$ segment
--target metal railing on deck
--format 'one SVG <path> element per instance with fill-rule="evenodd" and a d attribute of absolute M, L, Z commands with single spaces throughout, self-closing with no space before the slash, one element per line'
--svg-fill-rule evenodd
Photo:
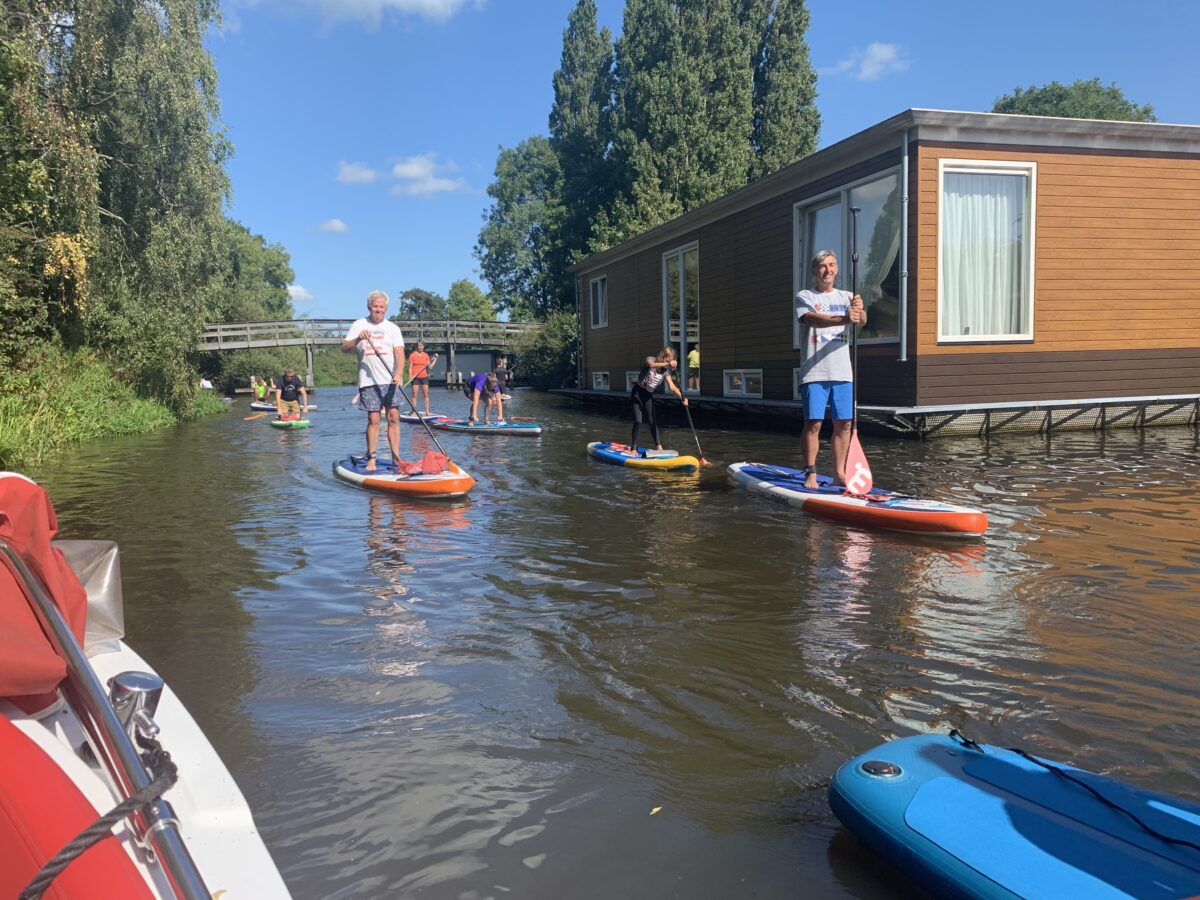
<path fill-rule="evenodd" d="M 66 662 L 67 676 L 60 688 L 84 729 L 94 753 L 105 768 L 121 801 L 149 785 L 152 781 L 131 738 L 121 725 L 103 687 L 41 578 L 8 542 L 0 539 L 0 560 L 7 566 L 22 589 L 43 631 L 57 654 Z M 161 799 L 150 805 L 147 815 L 136 816 L 135 827 L 141 840 L 157 854 L 177 896 L 191 900 L 210 900 L 211 895 L 179 832 L 177 818 L 169 802 Z"/>

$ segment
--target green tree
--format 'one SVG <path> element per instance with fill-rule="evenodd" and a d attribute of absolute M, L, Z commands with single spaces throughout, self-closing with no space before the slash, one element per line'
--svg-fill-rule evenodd
<path fill-rule="evenodd" d="M 597 29 L 595 0 L 580 0 L 570 14 L 564 35 L 560 66 L 553 76 L 554 100 L 549 119 L 550 144 L 563 174 L 561 189 L 562 218 L 556 225 L 560 236 L 549 260 L 550 264 L 564 269 L 587 254 L 594 222 L 599 212 L 611 203 L 613 175 L 609 149 L 611 142 L 611 107 L 615 85 L 613 70 L 613 40 L 608 28 Z M 565 308 L 574 302 L 571 280 L 565 277 L 559 285 L 559 306 Z"/>
<path fill-rule="evenodd" d="M 221 288 L 214 304 L 207 313 L 211 321 L 223 322 L 285 320 L 293 318 L 294 313 L 288 289 L 294 278 L 288 252 L 280 244 L 268 244 L 261 235 L 254 234 L 240 223 L 226 219 L 223 224 Z"/>
<path fill-rule="evenodd" d="M 574 310 L 559 310 L 547 315 L 543 328 L 523 335 L 519 340 L 517 353 L 521 377 L 538 389 L 550 389 L 573 386 L 577 379 L 579 343 L 578 319 Z"/>
<path fill-rule="evenodd" d="M 79 343 L 80 323 L 89 302 L 92 279 L 89 266 L 97 238 L 99 212 L 96 201 L 97 153 L 90 140 L 91 116 L 76 111 L 66 70 L 70 57 L 70 39 L 63 26 L 61 5 L 30 0 L 8 4 L 0 22 L 0 323 L 0 377 L 36 356 L 38 346 L 61 335 Z"/>
<path fill-rule="evenodd" d="M 495 308 L 491 299 L 474 283 L 468 279 L 459 279 L 452 283 L 448 293 L 447 318 L 454 320 L 477 321 L 494 321 L 496 316 Z"/>
<path fill-rule="evenodd" d="M 775 171 L 813 152 L 817 148 L 820 126 L 820 114 L 816 106 L 816 74 L 813 68 L 805 35 L 811 21 L 805 0 L 759 0 L 746 5 L 745 23 L 755 41 L 754 64 L 753 136 L 754 157 L 751 178 L 757 178 Z"/>
<path fill-rule="evenodd" d="M 1139 106 L 1126 98 L 1120 88 L 1114 83 L 1104 87 L 1098 77 L 1087 81 L 1079 80 L 1068 86 L 1055 81 L 1040 87 L 1031 86 L 1025 89 L 1018 87 L 1011 93 L 997 99 L 991 112 L 1002 113 L 1073 118 L 1150 122 L 1157 122 L 1152 105 Z"/>
<path fill-rule="evenodd" d="M 546 138 L 536 135 L 512 149 L 502 149 L 496 164 L 495 180 L 487 189 L 492 202 L 475 248 L 482 276 L 489 284 L 496 307 L 501 311 L 508 311 L 513 322 L 540 319 L 554 310 L 574 303 L 573 276 L 565 269 L 565 255 L 561 251 L 564 211 L 561 200 L 562 176 L 558 159 Z"/>
<path fill-rule="evenodd" d="M 96 302 L 89 304 L 85 321 L 89 343 L 102 349 L 132 384 L 186 412 L 196 388 L 191 361 L 203 321 L 220 305 L 222 236 L 225 232 L 223 208 L 230 186 L 223 166 L 231 150 L 221 131 L 215 69 L 202 39 L 218 17 L 217 0 L 161 0 L 153 5 L 137 0 L 75 0 L 57 19 L 72 23 L 70 78 L 79 108 L 94 112 L 94 144 L 103 162 L 99 171 L 99 203 L 104 223 L 94 258 Z"/>
<path fill-rule="evenodd" d="M 392 321 L 417 320 L 443 320 L 448 318 L 447 299 L 433 292 L 418 288 L 412 288 L 401 293 L 398 298 L 398 308 L 396 314 L 392 317 Z"/>

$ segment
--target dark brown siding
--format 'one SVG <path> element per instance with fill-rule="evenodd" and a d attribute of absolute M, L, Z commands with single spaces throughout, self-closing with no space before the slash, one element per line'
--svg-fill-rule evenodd
<path fill-rule="evenodd" d="M 978 352 L 924 356 L 919 361 L 918 405 L 946 405 L 962 403 L 1008 402 L 1193 394 L 1200 392 L 1200 349 L 1171 349 L 997 353 Z"/>
<path fill-rule="evenodd" d="M 793 207 L 806 199 L 899 164 L 899 148 L 777 197 L 581 277 L 581 295 L 587 303 L 589 280 L 599 274 L 608 274 L 609 328 L 593 331 L 585 327 L 586 387 L 590 387 L 591 371 L 610 371 L 610 385 L 623 389 L 625 371 L 639 368 L 645 356 L 660 349 L 662 341 L 662 254 L 696 240 L 699 246 L 700 334 L 702 347 L 701 394 L 721 396 L 723 370 L 733 368 L 763 369 L 765 399 L 792 400 L 794 368 L 799 367 L 799 354 L 792 346 L 793 246 Z M 863 403 L 910 402 L 899 394 L 912 389 L 912 367 L 893 366 L 897 352 L 893 344 L 871 365 L 878 375 L 864 373 L 864 384 L 880 395 L 862 395 Z"/>

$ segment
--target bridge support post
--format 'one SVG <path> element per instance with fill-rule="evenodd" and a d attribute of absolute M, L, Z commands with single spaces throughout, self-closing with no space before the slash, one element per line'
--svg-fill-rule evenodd
<path fill-rule="evenodd" d="M 306 388 L 310 389 L 314 387 L 314 346 L 312 342 L 305 342 L 305 347 L 306 365 L 307 369 L 306 374 Z"/>
<path fill-rule="evenodd" d="M 447 387 L 458 384 L 458 377 L 455 352 L 457 346 L 452 342 L 448 342 L 447 346 L 448 356 L 447 379 Z"/>

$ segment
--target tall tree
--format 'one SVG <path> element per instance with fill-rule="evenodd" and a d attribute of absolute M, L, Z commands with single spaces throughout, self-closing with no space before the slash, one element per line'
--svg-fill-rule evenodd
<path fill-rule="evenodd" d="M 295 278 L 288 253 L 280 244 L 268 244 L 261 235 L 254 234 L 240 223 L 227 219 L 223 222 L 221 287 L 216 305 L 207 312 L 218 321 L 254 321 L 291 319 L 294 313 L 287 287 Z"/>
<path fill-rule="evenodd" d="M 473 282 L 468 279 L 459 279 L 451 285 L 448 296 L 448 318 L 455 320 L 476 321 L 494 321 L 496 313 L 492 300 Z"/>
<path fill-rule="evenodd" d="M 561 223 L 561 257 L 553 260 L 554 265 L 569 265 L 586 255 L 593 223 L 598 213 L 611 202 L 612 166 L 609 153 L 611 141 L 611 106 L 614 89 L 612 36 L 607 28 L 598 29 L 595 0 L 580 0 L 569 15 L 564 35 L 560 66 L 553 76 L 554 100 L 549 119 L 550 143 L 562 171 L 561 205 L 564 211 Z M 559 298 L 564 307 L 574 302 L 569 284 L 564 282 L 565 295 Z"/>
<path fill-rule="evenodd" d="M 1149 104 L 1141 106 L 1127 99 L 1115 82 L 1105 88 L 1098 77 L 1087 81 L 1079 80 L 1068 86 L 1055 81 L 1040 87 L 1031 86 L 1025 89 L 1018 87 L 1010 94 L 1002 96 L 995 101 L 992 112 L 1043 116 L 1149 122 L 1157 121 L 1153 107 Z"/>
<path fill-rule="evenodd" d="M 535 135 L 512 149 L 502 149 L 496 164 L 495 180 L 487 189 L 492 205 L 486 216 L 475 250 L 483 277 L 491 287 L 492 297 L 499 311 L 508 311 L 513 321 L 528 321 L 573 303 L 573 278 L 565 267 L 562 249 L 563 235 L 562 174 L 558 159 L 546 138 Z"/>
<path fill-rule="evenodd" d="M 754 40 L 753 162 L 750 177 L 757 178 L 775 171 L 813 152 L 817 148 L 820 126 L 820 113 L 816 106 L 816 74 L 813 68 L 805 35 L 811 21 L 805 0 L 751 0 L 745 7 L 745 24 Z"/>
<path fill-rule="evenodd" d="M 97 292 L 104 300 L 88 306 L 89 342 L 107 351 L 116 364 L 145 391 L 179 406 L 187 403 L 193 391 L 189 359 L 207 313 L 219 305 L 224 203 L 230 190 L 224 164 L 231 150 L 221 131 L 215 69 L 202 39 L 218 16 L 217 0 L 160 0 L 152 5 L 139 0 L 75 0 L 62 18 L 74 29 L 70 74 L 82 107 L 95 110 L 95 145 L 104 162 L 99 171 L 99 201 L 105 225 L 95 257 Z"/>
<path fill-rule="evenodd" d="M 415 320 L 443 320 L 448 318 L 447 302 L 445 298 L 433 292 L 418 288 L 412 288 L 400 293 L 398 300 L 398 306 L 397 313 L 392 317 L 394 321 Z"/>
<path fill-rule="evenodd" d="M 89 266 L 97 239 L 96 174 L 100 159 L 90 140 L 91 115 L 73 100 L 67 70 L 71 57 L 71 39 L 59 4 L 29 0 L 8 4 L 0 22 L 0 322 L 0 373 L 18 367 L 38 344 L 59 335 L 78 343 L 92 282 Z"/>

